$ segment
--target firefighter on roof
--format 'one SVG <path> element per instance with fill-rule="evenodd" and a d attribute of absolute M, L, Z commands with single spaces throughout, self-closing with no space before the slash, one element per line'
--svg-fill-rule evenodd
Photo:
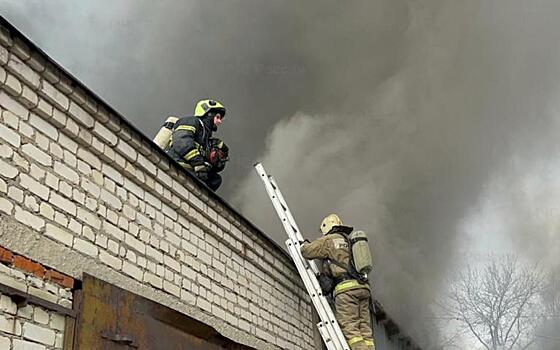
<path fill-rule="evenodd" d="M 180 118 L 170 117 L 166 122 L 154 141 L 184 168 L 194 173 L 197 177 L 208 185 L 214 191 L 218 189 L 222 182 L 222 178 L 218 173 L 223 170 L 228 159 L 228 148 L 222 140 L 212 137 L 212 133 L 220 126 L 226 113 L 226 109 L 220 102 L 213 100 L 201 100 L 196 104 L 194 115 Z"/>
<path fill-rule="evenodd" d="M 323 236 L 312 242 L 302 243 L 301 248 L 302 256 L 307 259 L 321 259 L 326 260 L 328 273 L 333 277 L 334 285 L 335 315 L 348 344 L 352 350 L 375 350 L 371 325 L 370 304 L 371 299 L 369 283 L 367 281 L 367 274 L 371 269 L 371 256 L 365 235 L 362 231 L 353 232 L 353 227 L 344 226 L 340 218 L 335 214 L 329 214 L 322 222 L 320 228 Z"/>

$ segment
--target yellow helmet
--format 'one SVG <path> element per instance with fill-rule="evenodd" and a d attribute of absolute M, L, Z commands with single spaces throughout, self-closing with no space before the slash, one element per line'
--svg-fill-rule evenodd
<path fill-rule="evenodd" d="M 224 106 L 219 102 L 215 100 L 207 99 L 206 100 L 202 100 L 198 101 L 195 107 L 194 114 L 195 117 L 202 117 L 207 113 L 212 111 L 219 112 L 222 116 L 223 117 L 225 116 L 226 110 Z"/>
<path fill-rule="evenodd" d="M 342 226 L 343 224 L 341 220 L 338 215 L 334 214 L 329 214 L 331 215 L 326 216 L 321 223 L 320 229 L 323 234 L 327 234 L 333 227 L 338 226 Z"/>

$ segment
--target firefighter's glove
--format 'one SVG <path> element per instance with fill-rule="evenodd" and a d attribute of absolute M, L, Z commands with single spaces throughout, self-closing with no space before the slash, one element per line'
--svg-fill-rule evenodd
<path fill-rule="evenodd" d="M 211 164 L 207 162 L 203 162 L 202 164 L 196 165 L 193 168 L 195 173 L 208 173 L 208 172 L 212 167 L 212 165 Z"/>

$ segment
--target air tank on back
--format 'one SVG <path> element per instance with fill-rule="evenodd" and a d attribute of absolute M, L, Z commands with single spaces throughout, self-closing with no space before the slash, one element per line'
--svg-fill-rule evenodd
<path fill-rule="evenodd" d="M 366 275 L 372 270 L 373 266 L 372 257 L 367 238 L 366 234 L 362 231 L 355 231 L 349 235 L 349 239 L 352 247 L 352 253 L 355 267 L 358 273 L 362 275 Z"/>
<path fill-rule="evenodd" d="M 156 135 L 153 140 L 158 146 L 164 150 L 168 149 L 171 139 L 172 131 L 174 126 L 178 119 L 177 117 L 169 116 L 163 125 Z"/>

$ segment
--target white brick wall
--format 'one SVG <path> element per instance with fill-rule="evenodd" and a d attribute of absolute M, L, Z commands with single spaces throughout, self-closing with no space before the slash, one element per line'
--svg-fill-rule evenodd
<path fill-rule="evenodd" d="M 65 316 L 37 305 L 29 304 L 19 307 L 10 296 L 0 293 L 0 349 L 12 349 L 31 350 L 36 349 L 49 350 L 62 349 L 65 329 Z M 71 291 L 54 284 L 40 280 L 31 275 L 24 273 L 17 269 L 0 264 L 0 283 L 33 295 L 45 300 L 60 304 L 68 308 L 72 308 L 72 295 Z"/>
<path fill-rule="evenodd" d="M 2 44 L 0 49 L 0 118 L 0 214 L 37 232 L 119 272 L 123 277 L 136 280 L 189 305 L 195 306 L 213 318 L 277 348 L 290 349 L 313 349 L 313 325 L 311 321 L 311 306 L 289 258 L 259 233 L 248 227 L 241 218 L 179 171 L 150 144 L 112 113 L 106 111 L 94 97 L 72 85 L 63 72 L 44 71 L 39 63 L 16 57 L 17 50 Z M 42 336 L 42 346 L 51 346 L 52 333 L 36 331 L 41 322 L 34 322 L 21 330 Z M 29 341 L 39 344 L 37 339 L 23 336 L 13 348 Z M 63 77 L 57 84 L 57 76 Z"/>

